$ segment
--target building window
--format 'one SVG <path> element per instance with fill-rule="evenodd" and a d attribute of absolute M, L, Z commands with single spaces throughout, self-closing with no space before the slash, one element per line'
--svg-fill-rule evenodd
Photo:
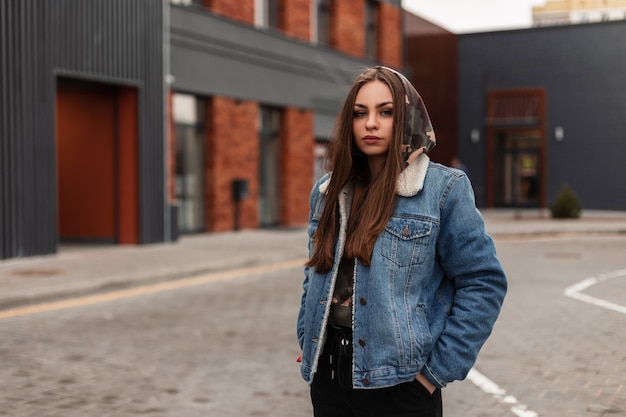
<path fill-rule="evenodd" d="M 178 4 L 188 6 L 198 6 L 202 7 L 203 5 L 203 0 L 170 0 L 170 3 L 174 4 Z"/>
<path fill-rule="evenodd" d="M 377 1 L 371 0 L 367 0 L 366 7 L 366 49 L 367 57 L 371 59 L 376 59 L 378 54 L 377 52 L 378 44 L 378 25 L 379 5 Z"/>
<path fill-rule="evenodd" d="M 271 226 L 275 226 L 279 224 L 280 197 L 279 178 L 280 156 L 280 134 L 281 112 L 278 108 L 263 106 L 260 112 L 260 130 L 259 134 L 260 142 L 260 176 L 259 211 L 260 225 L 266 227 Z"/>
<path fill-rule="evenodd" d="M 200 232 L 204 230 L 204 135 L 204 101 L 194 96 L 185 94 L 174 94 L 173 101 L 174 122 L 175 126 L 176 162 L 175 196 L 179 205 L 178 218 L 178 229 L 182 233 Z"/>
<path fill-rule="evenodd" d="M 279 29 L 279 0 L 255 0 L 255 24 L 257 27 L 274 28 Z"/>
<path fill-rule="evenodd" d="M 313 41 L 323 46 L 328 46 L 330 42 L 330 20 L 331 0 L 314 0 L 312 4 L 314 8 L 312 15 L 315 20 L 311 26 L 313 31 L 312 37 Z"/>

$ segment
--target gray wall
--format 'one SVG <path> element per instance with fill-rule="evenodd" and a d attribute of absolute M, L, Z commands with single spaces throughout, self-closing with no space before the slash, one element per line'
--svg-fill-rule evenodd
<path fill-rule="evenodd" d="M 269 29 L 261 30 L 190 7 L 170 6 L 171 73 L 174 77 L 173 88 L 177 91 L 209 96 L 216 95 L 253 100 L 269 105 L 298 107 L 314 110 L 316 137 L 326 138 L 330 132 L 337 111 L 355 74 L 374 62 L 354 58 L 298 40 L 285 37 Z"/>
<path fill-rule="evenodd" d="M 498 89 L 541 87 L 547 92 L 547 200 L 550 205 L 565 182 L 578 194 L 584 209 L 626 210 L 626 164 L 623 159 L 626 152 L 626 21 L 462 35 L 459 40 L 459 152 L 461 159 L 468 162 L 479 204 L 484 204 L 485 164 L 485 124 L 486 94 L 489 90 Z M 482 142 L 474 146 L 469 140 L 471 128 L 479 128 Z M 564 128 L 565 136 L 563 142 L 557 142 L 553 136 L 556 125 Z"/>
<path fill-rule="evenodd" d="M 57 75 L 103 82 L 137 86 L 139 106 L 139 135 L 140 243 L 163 241 L 166 237 L 164 169 L 163 2 L 158 0 L 13 0 L 0 2 L 0 259 L 57 252 L 57 210 L 55 128 L 55 92 Z"/>

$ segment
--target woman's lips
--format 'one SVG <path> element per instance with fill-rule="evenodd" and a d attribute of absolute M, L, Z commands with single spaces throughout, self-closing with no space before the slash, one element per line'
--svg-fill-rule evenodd
<path fill-rule="evenodd" d="M 363 139 L 364 142 L 368 144 L 374 144 L 381 140 L 381 138 L 376 136 L 365 136 Z"/>

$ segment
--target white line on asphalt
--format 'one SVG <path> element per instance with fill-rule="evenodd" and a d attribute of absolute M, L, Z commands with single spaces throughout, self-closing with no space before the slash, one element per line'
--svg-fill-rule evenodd
<path fill-rule="evenodd" d="M 626 277 L 626 269 L 606 273 L 595 277 L 588 278 L 565 289 L 565 295 L 574 299 L 585 302 L 611 310 L 626 314 L 626 307 L 618 304 L 584 294 L 581 292 L 600 282 L 610 279 L 621 277 Z M 505 390 L 500 387 L 484 375 L 472 368 L 467 377 L 468 380 L 483 391 L 499 401 L 503 403 L 511 405 L 510 411 L 520 417 L 539 417 L 535 411 L 529 410 L 527 406 L 521 403 L 514 397 L 507 394 Z"/>
<path fill-rule="evenodd" d="M 626 277 L 626 269 L 623 269 L 602 274 L 596 277 L 588 278 L 565 289 L 564 294 L 569 297 L 581 301 L 621 313 L 626 315 L 626 307 L 621 305 L 581 293 L 586 289 L 602 281 L 619 277 Z"/>
<path fill-rule="evenodd" d="M 538 417 L 539 415 L 535 411 L 529 410 L 527 406 L 521 403 L 513 396 L 507 394 L 505 390 L 500 387 L 495 383 L 474 368 L 472 368 L 467 377 L 468 380 L 486 393 L 490 395 L 497 400 L 503 403 L 511 406 L 510 411 L 520 417 Z"/>

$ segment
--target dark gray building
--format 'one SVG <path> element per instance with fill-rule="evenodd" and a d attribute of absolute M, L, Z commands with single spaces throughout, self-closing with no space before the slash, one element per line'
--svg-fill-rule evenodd
<path fill-rule="evenodd" d="M 148 243 L 168 240 L 168 209 L 164 185 L 164 47 L 164 5 L 163 1 L 91 0 L 19 0 L 0 3 L 0 258 L 55 253 L 60 238 L 81 240 L 86 236 L 95 241 L 127 243 Z"/>
<path fill-rule="evenodd" d="M 577 194 L 584 209 L 626 210 L 626 166 L 623 156 L 626 152 L 626 21 L 600 23 L 459 35 L 458 151 L 462 161 L 468 166 L 475 188 L 479 205 L 491 207 L 549 207 L 565 183 Z"/>

